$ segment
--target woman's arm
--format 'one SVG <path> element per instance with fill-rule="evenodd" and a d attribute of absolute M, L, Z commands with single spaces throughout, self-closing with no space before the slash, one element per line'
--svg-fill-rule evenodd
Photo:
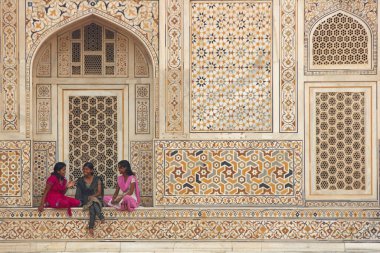
<path fill-rule="evenodd" d="M 48 183 L 47 183 L 42 197 L 41 200 L 40 206 L 38 207 L 38 211 L 41 212 L 44 210 L 44 206 L 47 193 L 48 193 L 52 186 Z"/>
<path fill-rule="evenodd" d="M 115 191 L 114 195 L 113 193 L 112 202 L 110 203 L 114 203 L 117 201 L 115 201 L 119 193 L 120 188 L 119 185 L 117 185 Z"/>

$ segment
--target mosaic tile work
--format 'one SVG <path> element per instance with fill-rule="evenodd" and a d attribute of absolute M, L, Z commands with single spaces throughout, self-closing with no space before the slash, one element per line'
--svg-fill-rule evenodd
<path fill-rule="evenodd" d="M 96 1 L 78 0 L 66 2 L 63 5 L 61 0 L 50 0 L 47 2 L 43 0 L 37 0 L 33 1 L 27 1 L 26 6 L 26 56 L 27 54 L 26 64 L 26 135 L 30 136 L 31 131 L 30 127 L 31 115 L 30 101 L 31 97 L 31 84 L 30 75 L 32 59 L 37 47 L 47 38 L 51 35 L 69 24 L 73 23 L 81 17 L 94 16 L 108 20 L 124 28 L 130 32 L 140 40 L 152 57 L 155 76 L 157 78 L 158 68 L 158 1 L 116 1 L 102 0 Z M 158 106 L 155 104 L 155 115 L 158 115 Z M 158 127 L 156 127 L 156 136 L 158 136 Z M 159 119 L 156 117 L 156 124 Z"/>
<path fill-rule="evenodd" d="M 0 172 L 1 170 L 0 179 L 0 195 L 4 197 L 13 196 L 20 196 L 21 186 L 21 173 L 20 169 L 22 165 L 20 157 L 21 157 L 21 150 L 0 150 Z"/>
<path fill-rule="evenodd" d="M 156 141 L 155 145 L 156 159 L 156 176 L 155 205 L 162 205 L 261 205 L 299 205 L 303 203 L 301 190 L 302 168 L 302 141 L 190 141 Z"/>
<path fill-rule="evenodd" d="M 53 170 L 54 165 L 56 161 L 56 142 L 33 142 L 33 203 L 39 203 L 39 199 L 42 195 L 46 184 L 46 180 L 50 174 Z"/>
<path fill-rule="evenodd" d="M 153 143 L 148 141 L 135 141 L 130 143 L 131 151 L 130 149 L 131 164 L 133 171 L 137 172 L 141 192 L 141 196 L 146 196 L 153 197 Z"/>
<path fill-rule="evenodd" d="M 0 41 L 2 57 L 1 61 L 2 65 L 0 65 L 1 69 L 0 95 L 2 103 L 0 109 L 2 108 L 0 120 L 1 126 L 1 130 L 6 131 L 14 131 L 19 129 L 19 120 L 18 97 L 18 74 L 19 70 L 18 63 L 18 38 L 17 34 L 18 16 L 18 8 L 19 0 L 0 0 L 1 8 L 0 7 L 1 15 L 0 27 L 1 37 Z"/>
<path fill-rule="evenodd" d="M 30 165 L 31 159 L 30 155 L 31 153 L 31 145 L 29 141 L 0 141 L 0 207 L 31 206 L 31 163 Z"/>
<path fill-rule="evenodd" d="M 192 1 L 191 6 L 191 38 L 192 42 L 191 51 L 191 131 L 195 132 L 214 131 L 240 132 L 245 131 L 265 132 L 272 131 L 272 73 L 271 69 L 272 61 L 272 5 L 271 1 L 227 2 L 214 2 Z"/>
<path fill-rule="evenodd" d="M 377 65 L 377 31 L 378 27 L 377 12 L 378 4 L 376 0 L 353 0 L 349 1 L 333 0 L 305 0 L 304 20 L 305 22 L 305 74 L 309 75 L 328 74 L 326 73 L 335 74 L 341 74 L 357 72 L 364 74 L 372 74 L 376 73 Z M 329 14 L 337 13 L 343 11 L 347 14 L 364 21 L 363 24 L 367 24 L 369 29 L 371 30 L 372 38 L 372 48 L 370 48 L 372 61 L 372 66 L 370 66 L 366 69 L 358 69 L 356 64 L 351 68 L 346 67 L 339 70 L 336 65 L 332 70 L 324 69 L 311 69 L 310 63 L 312 59 L 309 50 L 310 43 L 313 43 L 311 36 L 312 31 L 314 26 Z M 326 33 L 323 37 L 327 40 L 326 42 L 330 41 L 336 34 L 327 33 L 328 28 L 327 27 L 323 29 Z M 351 50 L 342 53 L 348 58 L 351 53 Z"/>
<path fill-rule="evenodd" d="M 167 61 L 166 66 L 167 70 L 166 75 L 167 80 L 166 83 L 166 132 L 183 132 L 183 122 L 184 118 L 183 111 L 183 71 L 184 67 L 183 50 L 184 45 L 183 32 L 184 1 L 185 0 L 166 0 L 167 7 L 166 15 L 167 19 L 166 32 L 166 40 L 168 44 L 167 55 Z"/>
<path fill-rule="evenodd" d="M 105 207 L 106 224 L 95 224 L 99 229 L 95 230 L 95 239 L 126 240 L 269 240 L 343 240 L 376 241 L 380 240 L 380 221 L 376 219 L 368 219 L 366 215 L 375 218 L 380 212 L 373 210 L 366 211 L 344 210 L 331 210 L 319 212 L 314 210 L 258 210 L 246 211 L 248 210 L 222 211 L 225 216 L 220 216 L 216 211 L 207 209 L 198 211 L 177 209 L 171 210 L 143 209 L 132 213 L 124 212 L 118 212 Z M 80 209 L 74 209 L 73 218 L 67 219 L 65 210 L 55 211 L 47 209 L 40 215 L 35 208 L 34 211 L 0 211 L 1 218 L 5 217 L 0 224 L 0 237 L 6 240 L 50 240 L 63 239 L 86 240 L 90 239 L 87 232 L 88 212 L 84 212 Z M 257 218 L 249 213 L 260 213 L 261 218 Z M 205 216 L 198 216 L 203 214 L 210 214 Z M 168 219 L 169 215 L 175 219 Z M 190 216 L 194 213 L 199 215 Z"/>
<path fill-rule="evenodd" d="M 297 100 L 298 102 L 297 93 L 297 43 L 297 0 L 284 0 L 280 1 L 281 23 L 280 30 L 281 38 L 280 69 L 280 132 L 297 132 L 298 127 L 297 116 Z"/>

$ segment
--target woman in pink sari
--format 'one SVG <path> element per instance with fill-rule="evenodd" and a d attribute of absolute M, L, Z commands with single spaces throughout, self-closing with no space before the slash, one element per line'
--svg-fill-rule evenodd
<path fill-rule="evenodd" d="M 51 175 L 47 180 L 45 189 L 43 195 L 41 199 L 41 203 L 38 209 L 41 213 L 44 209 L 44 207 L 59 208 L 67 208 L 67 212 L 70 217 L 72 215 L 71 211 L 71 207 L 77 207 L 80 205 L 80 201 L 74 198 L 69 197 L 65 196 L 67 189 L 75 185 L 73 181 L 67 182 L 65 177 L 66 169 L 66 164 L 62 162 L 57 162 L 54 167 L 54 171 Z"/>
<path fill-rule="evenodd" d="M 134 211 L 138 207 L 140 203 L 140 188 L 139 190 L 137 179 L 134 172 L 131 169 L 130 163 L 126 160 L 123 160 L 118 163 L 118 168 L 120 175 L 117 179 L 118 184 L 114 193 L 113 196 L 104 196 L 103 200 L 106 206 L 114 207 L 119 210 L 126 210 L 130 212 Z M 119 191 L 122 190 L 122 194 L 119 197 Z"/>

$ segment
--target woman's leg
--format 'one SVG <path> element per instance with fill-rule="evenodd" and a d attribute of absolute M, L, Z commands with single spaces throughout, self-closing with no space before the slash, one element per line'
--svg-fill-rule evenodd
<path fill-rule="evenodd" d="M 104 219 L 104 214 L 102 213 L 101 208 L 98 203 L 94 202 L 92 206 L 94 207 L 95 212 L 99 219 L 100 220 L 103 222 L 105 218 Z"/>
<path fill-rule="evenodd" d="M 89 229 L 93 229 L 95 224 L 96 214 L 96 210 L 94 206 L 94 204 L 90 206 L 89 211 L 90 216 L 89 223 Z"/>
<path fill-rule="evenodd" d="M 89 209 L 90 218 L 89 221 L 89 233 L 92 237 L 94 234 L 93 230 L 94 228 L 96 216 L 96 211 L 94 205 L 96 204 L 92 204 Z"/>
<path fill-rule="evenodd" d="M 56 208 L 68 208 L 68 210 L 67 211 L 69 216 L 72 216 L 71 207 L 78 207 L 80 205 L 80 201 L 74 198 L 64 196 L 64 198 L 63 198 L 57 202 Z"/>
<path fill-rule="evenodd" d="M 137 207 L 137 203 L 135 199 L 130 196 L 129 197 L 128 195 L 123 198 L 123 201 L 121 205 L 121 210 L 126 210 L 130 212 L 134 211 Z"/>

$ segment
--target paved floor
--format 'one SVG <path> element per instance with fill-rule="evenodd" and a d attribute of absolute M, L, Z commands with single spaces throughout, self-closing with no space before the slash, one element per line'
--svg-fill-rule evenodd
<path fill-rule="evenodd" d="M 380 252 L 380 243 L 364 243 L 322 242 L 305 243 L 301 242 L 101 242 L 97 241 L 79 242 L 62 242 L 58 241 L 56 242 L 0 242 L 0 252 L 72 252 L 91 253 L 99 252 L 158 253 L 163 253 L 165 252 L 172 253 L 176 252 L 181 253 L 236 253 L 274 252 L 278 253 L 283 252 L 346 252 Z"/>

